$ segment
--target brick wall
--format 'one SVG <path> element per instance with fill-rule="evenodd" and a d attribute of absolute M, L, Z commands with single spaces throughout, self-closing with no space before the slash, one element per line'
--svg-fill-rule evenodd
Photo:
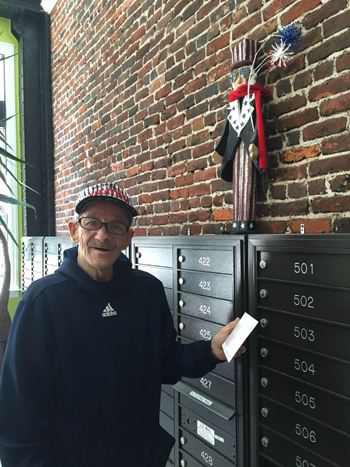
<path fill-rule="evenodd" d="M 306 232 L 350 232 L 350 135 L 349 131 L 350 75 L 350 0 L 59 0 L 51 15 L 52 21 L 53 100 L 54 106 L 56 210 L 57 235 L 67 234 L 66 219 L 73 214 L 74 202 L 83 183 L 115 180 L 130 193 L 140 214 L 136 221 L 136 234 L 165 235 L 194 234 L 217 234 L 221 227 L 229 228 L 232 220 L 232 185 L 218 178 L 218 167 L 212 160 L 213 149 L 221 134 L 226 116 L 226 105 L 231 87 L 229 79 L 230 53 L 229 46 L 245 37 L 261 40 L 275 32 L 276 28 L 296 20 L 302 23 L 302 48 L 295 56 L 286 71 L 274 70 L 263 72 L 262 81 L 273 95 L 267 106 L 267 144 L 276 179 L 265 192 L 260 191 L 258 206 L 260 232 L 299 232 L 301 223 L 305 224 Z"/>

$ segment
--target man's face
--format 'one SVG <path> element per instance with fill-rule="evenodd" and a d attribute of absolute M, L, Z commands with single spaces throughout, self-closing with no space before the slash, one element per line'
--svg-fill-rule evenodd
<path fill-rule="evenodd" d="M 77 222 L 71 221 L 68 224 L 72 241 L 79 244 L 78 255 L 78 263 L 94 280 L 105 281 L 112 279 L 113 275 L 113 265 L 119 256 L 122 250 L 126 249 L 134 235 L 131 229 L 123 235 L 116 235 L 107 231 L 104 225 L 98 230 L 89 230 L 83 229 Z M 119 222 L 128 225 L 130 224 L 130 217 L 127 211 L 124 207 L 113 202 L 105 201 L 94 201 L 87 205 L 84 211 L 79 217 L 91 217 L 105 223 L 114 222 Z"/>

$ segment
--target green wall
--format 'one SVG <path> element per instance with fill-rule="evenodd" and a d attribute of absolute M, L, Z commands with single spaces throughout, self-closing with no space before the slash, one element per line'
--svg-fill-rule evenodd
<path fill-rule="evenodd" d="M 19 97 L 19 63 L 18 56 L 15 59 L 16 102 L 17 136 L 17 157 L 20 158 L 21 157 L 20 130 L 20 120 Z M 11 20 L 0 17 L 0 32 L 2 32 L 0 37 L 0 41 L 7 43 L 14 44 L 15 51 L 18 55 L 18 42 L 12 34 L 11 31 Z M 18 303 L 21 297 L 21 293 L 19 298 L 13 298 L 9 300 L 9 311 L 12 319 Z M 20 241 L 22 234 L 22 210 L 20 206 L 18 209 L 19 221 L 18 226 L 19 224 L 18 237 Z M 19 165 L 17 175 L 19 180 L 21 177 L 21 169 Z M 19 275 L 20 277 L 21 265 L 21 255 L 19 255 Z M 19 189 L 18 195 L 21 200 L 21 190 Z M 19 284 L 21 284 L 20 278 L 19 276 Z"/>

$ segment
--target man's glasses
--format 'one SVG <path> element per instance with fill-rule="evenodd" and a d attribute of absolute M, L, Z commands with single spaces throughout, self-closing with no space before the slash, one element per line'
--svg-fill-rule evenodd
<path fill-rule="evenodd" d="M 89 217 L 82 217 L 78 219 L 78 222 L 83 229 L 90 230 L 98 230 L 104 225 L 109 233 L 116 235 L 123 235 L 129 230 L 129 226 L 119 222 L 112 222 L 106 223 L 102 222 L 97 219 Z"/>
<path fill-rule="evenodd" d="M 238 69 L 235 69 L 230 72 L 231 82 L 233 82 L 237 79 L 238 75 L 247 80 L 249 79 L 249 76 L 251 72 L 251 66 L 244 66 Z"/>

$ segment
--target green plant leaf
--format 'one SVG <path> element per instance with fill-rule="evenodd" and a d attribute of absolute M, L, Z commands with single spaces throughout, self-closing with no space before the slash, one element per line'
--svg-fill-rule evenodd
<path fill-rule="evenodd" d="M 2 148 L 0 148 L 0 155 L 4 156 L 4 157 L 9 159 L 23 164 L 31 167 L 35 167 L 33 165 L 24 160 L 18 158 L 12 155 Z"/>
<path fill-rule="evenodd" d="M 7 204 L 19 205 L 28 207 L 34 209 L 34 211 L 36 211 L 35 207 L 29 204 L 18 200 L 14 198 L 3 195 L 0 194 L 0 202 L 3 202 Z"/>
<path fill-rule="evenodd" d="M 15 194 L 10 186 L 8 185 L 7 180 L 4 174 L 0 171 L 0 177 L 13 196 L 15 196 Z M 10 171 L 9 173 L 11 173 Z"/>
<path fill-rule="evenodd" d="M 0 158 L 0 165 L 2 165 L 10 176 L 21 186 L 29 189 L 39 195 L 40 195 L 40 193 L 30 187 L 21 181 L 17 179 L 17 178 L 6 166 L 2 161 Z M 2 179 L 1 175 L 0 175 L 0 176 Z M 1 170 L 0 173 L 1 174 Z"/>
<path fill-rule="evenodd" d="M 9 235 L 18 248 L 20 248 L 16 240 L 13 235 L 9 229 L 7 225 L 1 216 L 0 214 L 0 222 L 3 226 L 5 230 Z"/>

